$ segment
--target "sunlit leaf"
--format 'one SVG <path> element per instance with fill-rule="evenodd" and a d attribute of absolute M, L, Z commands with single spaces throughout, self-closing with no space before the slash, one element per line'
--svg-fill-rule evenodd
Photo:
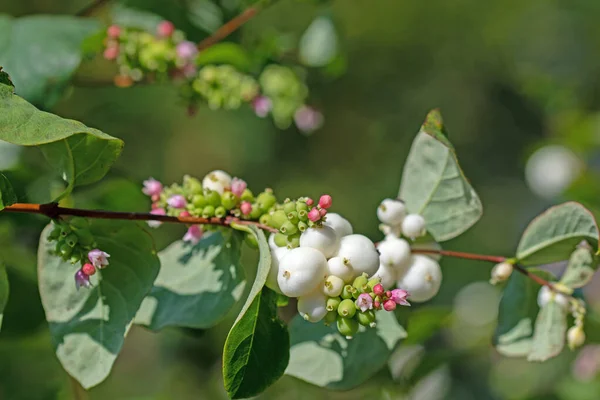
<path fill-rule="evenodd" d="M 537 317 L 532 340 L 531 351 L 528 356 L 528 361 L 544 361 L 559 354 L 563 349 L 565 342 L 565 336 L 567 328 L 567 313 L 566 309 L 555 301 L 553 300 L 542 307 Z"/>
<path fill-rule="evenodd" d="M 582 287 L 588 283 L 592 278 L 598 265 L 597 261 L 591 251 L 586 246 L 575 250 L 570 257 L 567 268 L 561 278 L 560 283 L 572 289 Z"/>

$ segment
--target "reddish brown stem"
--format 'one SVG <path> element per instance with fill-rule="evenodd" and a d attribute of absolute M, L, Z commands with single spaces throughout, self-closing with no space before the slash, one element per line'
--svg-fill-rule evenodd
<path fill-rule="evenodd" d="M 80 17 L 89 16 L 93 14 L 99 9 L 103 7 L 106 2 L 108 2 L 108 0 L 95 0 L 87 6 L 77 12 L 75 15 Z"/>
<path fill-rule="evenodd" d="M 219 218 L 215 217 L 211 218 L 193 217 L 178 217 L 162 215 L 156 215 L 148 213 L 125 212 L 121 212 L 98 210 L 92 210 L 61 207 L 57 203 L 43 204 L 16 203 L 5 208 L 2 212 L 28 213 L 45 215 L 50 218 L 56 218 L 60 216 L 74 216 L 99 219 L 132 220 L 139 221 L 157 221 L 171 223 L 196 224 L 209 225 L 229 226 L 233 222 L 243 225 L 253 225 L 261 229 L 271 232 L 277 232 L 277 230 L 271 227 L 252 221 L 246 221 L 231 217 Z"/>
<path fill-rule="evenodd" d="M 201 41 L 197 46 L 198 50 L 203 50 L 215 44 L 228 36 L 238 29 L 244 24 L 258 14 L 262 7 L 256 5 L 247 9 L 220 27 L 210 36 Z"/>

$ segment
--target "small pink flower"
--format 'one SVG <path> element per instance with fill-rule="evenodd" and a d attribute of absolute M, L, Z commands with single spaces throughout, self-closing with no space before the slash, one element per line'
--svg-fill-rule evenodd
<path fill-rule="evenodd" d="M 187 202 L 184 196 L 180 195 L 172 195 L 167 201 L 167 205 L 168 203 L 169 207 L 178 209 L 183 208 L 187 205 Z"/>
<path fill-rule="evenodd" d="M 389 289 L 387 292 L 386 290 L 385 296 L 389 298 L 391 298 L 392 294 L 392 293 Z"/>
<path fill-rule="evenodd" d="M 179 217 L 189 217 L 192 215 L 187 211 L 182 211 L 179 215 Z"/>
<path fill-rule="evenodd" d="M 76 272 L 75 277 L 75 282 L 76 288 L 78 291 L 80 287 L 90 288 L 92 285 L 89 276 L 85 274 L 82 270 L 83 269 L 80 269 Z"/>
<path fill-rule="evenodd" d="M 107 35 L 110 39 L 111 38 L 115 39 L 119 37 L 121 33 L 121 28 L 117 25 L 112 25 L 107 28 Z"/>
<path fill-rule="evenodd" d="M 243 193 L 246 189 L 247 187 L 247 183 L 243 180 L 236 177 L 232 179 L 231 187 L 231 191 L 235 196 L 240 197 L 241 197 Z"/>
<path fill-rule="evenodd" d="M 382 296 L 383 295 L 385 291 L 383 286 L 381 285 L 383 284 L 378 284 L 373 287 L 373 293 L 378 296 Z"/>
<path fill-rule="evenodd" d="M 103 53 L 103 57 L 107 60 L 114 60 L 118 57 L 119 53 L 119 46 L 117 45 L 111 45 L 105 49 Z"/>
<path fill-rule="evenodd" d="M 268 97 L 264 96 L 258 96 L 253 99 L 252 106 L 256 115 L 261 118 L 266 117 L 272 108 L 272 101 Z"/>
<path fill-rule="evenodd" d="M 300 131 L 306 134 L 310 134 L 321 127 L 323 123 L 323 115 L 319 112 L 312 108 L 308 106 L 302 106 L 295 112 L 294 119 L 296 125 Z"/>
<path fill-rule="evenodd" d="M 143 186 L 142 192 L 147 195 L 150 196 L 160 195 L 163 189 L 162 183 L 157 180 L 153 178 L 149 178 L 148 180 L 143 181 Z"/>
<path fill-rule="evenodd" d="M 327 210 L 322 208 L 320 209 L 319 210 L 319 214 L 322 218 L 323 217 L 327 214 Z"/>
<path fill-rule="evenodd" d="M 396 304 L 406 306 L 410 306 L 410 303 L 406 300 L 409 295 L 410 294 L 406 291 L 402 289 L 395 289 L 391 291 L 391 296 L 389 296 L 391 300 L 395 302 Z"/>
<path fill-rule="evenodd" d="M 396 303 L 391 299 L 389 299 L 384 302 L 383 307 L 386 311 L 391 311 L 395 310 L 396 306 Z"/>
<path fill-rule="evenodd" d="M 306 201 L 305 201 L 308 206 L 312 206 L 314 203 L 313 199 L 309 198 L 307 198 Z"/>
<path fill-rule="evenodd" d="M 320 198 L 319 202 L 319 206 L 324 209 L 327 209 L 331 207 L 332 203 L 332 197 L 329 195 L 322 195 Z"/>
<path fill-rule="evenodd" d="M 309 211 L 307 215 L 309 220 L 313 222 L 314 222 L 318 221 L 321 217 L 321 216 L 318 209 L 315 207 Z"/>
<path fill-rule="evenodd" d="M 87 263 L 82 266 L 81 270 L 85 275 L 90 276 L 94 275 L 96 271 L 96 269 L 93 264 Z"/>
<path fill-rule="evenodd" d="M 150 213 L 150 214 L 157 215 L 166 215 L 166 212 L 164 208 L 154 208 Z M 160 221 L 147 221 L 148 226 L 152 228 L 157 228 L 163 223 Z"/>
<path fill-rule="evenodd" d="M 159 23 L 157 27 L 157 33 L 159 37 L 165 37 L 163 38 L 169 37 L 172 35 L 175 29 L 174 24 L 169 21 L 164 20 Z"/>
<path fill-rule="evenodd" d="M 93 249 L 95 250 L 91 250 L 88 254 L 88 258 L 91 264 L 95 267 L 101 269 L 105 267 L 109 264 L 108 259 L 110 256 L 109 254 L 98 249 Z"/>
<path fill-rule="evenodd" d="M 176 47 L 176 52 L 178 57 L 183 59 L 188 60 L 192 59 L 198 52 L 196 45 L 193 42 L 189 41 L 183 41 L 179 43 L 178 43 Z"/>
<path fill-rule="evenodd" d="M 245 201 L 241 203 L 240 208 L 241 211 L 243 215 L 249 215 L 252 211 L 252 207 L 251 203 Z"/>
<path fill-rule="evenodd" d="M 183 239 L 184 242 L 188 242 L 192 244 L 193 245 L 197 244 L 200 240 L 203 234 L 203 230 L 197 225 L 193 225 L 188 228 L 188 230 L 184 236 Z"/>
<path fill-rule="evenodd" d="M 362 311 L 363 312 L 364 312 L 373 308 L 373 300 L 370 295 L 366 293 L 361 293 L 363 294 L 360 294 L 355 302 L 356 307 Z"/>

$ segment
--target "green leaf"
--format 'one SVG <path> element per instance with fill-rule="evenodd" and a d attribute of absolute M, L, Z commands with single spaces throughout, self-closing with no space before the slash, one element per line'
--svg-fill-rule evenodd
<path fill-rule="evenodd" d="M 597 263 L 591 251 L 586 247 L 582 247 L 576 249 L 571 255 L 567 268 L 561 278 L 560 283 L 572 289 L 582 287 L 588 283 L 592 278 L 597 267 Z"/>
<path fill-rule="evenodd" d="M 540 311 L 537 317 L 535 325 L 535 332 L 532 340 L 531 351 L 528 357 L 528 361 L 544 361 L 559 354 L 562 350 L 564 346 L 567 327 L 567 313 L 564 307 L 552 300 L 545 305 Z"/>
<path fill-rule="evenodd" d="M 150 293 L 144 301 L 135 319 L 135 323 L 145 325 L 155 331 L 167 326 L 182 326 L 194 328 L 209 328 L 221 320 L 231 309 L 241 296 L 245 285 L 244 272 L 240 264 L 241 242 L 240 235 L 234 232 L 206 234 L 199 243 L 192 247 L 179 240 L 160 252 L 161 269 Z"/>
<path fill-rule="evenodd" d="M 14 85 L 10 78 L 10 77 L 7 73 L 2 70 L 3 68 L 4 67 L 0 66 L 0 84 L 2 84 L 14 87 Z"/>
<path fill-rule="evenodd" d="M 493 341 L 498 352 L 506 356 L 515 357 L 522 357 L 528 355 L 531 349 L 533 330 L 533 324 L 539 309 L 537 302 L 538 293 L 541 285 L 514 270 L 508 281 L 499 305 L 498 322 Z M 531 268 L 529 271 L 548 280 L 553 279 L 552 275 L 548 272 Z"/>
<path fill-rule="evenodd" d="M 426 120 L 417 136 L 413 142 L 408 158 L 404 167 L 399 196 L 406 204 L 407 209 L 411 213 L 421 214 L 426 220 L 427 230 L 435 240 L 439 242 L 451 239 L 462 233 L 478 221 L 482 214 L 482 205 L 478 196 L 462 172 L 453 148 L 443 132 L 443 126 L 440 113 L 436 110 L 429 113 Z"/>
<path fill-rule="evenodd" d="M 218 29 L 223 23 L 223 13 L 220 7 L 210 0 L 188 0 L 188 18 L 193 25 L 209 33 L 212 33 Z"/>
<path fill-rule="evenodd" d="M 252 397 L 262 392 L 282 376 L 289 361 L 289 337 L 287 326 L 277 318 L 277 294 L 264 286 L 271 266 L 271 258 L 269 246 L 263 232 L 254 226 L 248 226 L 256 237 L 259 245 L 260 256 L 257 274 L 249 296 L 228 335 L 225 343 L 223 355 L 223 375 L 225 388 L 229 396 L 234 399 Z"/>
<path fill-rule="evenodd" d="M 159 270 L 160 263 L 150 235 L 135 223 L 97 220 L 91 223 L 91 229 L 100 249 L 110 254 L 110 265 L 95 274 L 92 278 L 93 288 L 76 290 L 73 277 L 78 268 L 51 254 L 55 245 L 46 240 L 52 228 L 48 226 L 41 235 L 38 257 L 38 273 L 40 293 L 56 354 L 66 371 L 87 389 L 101 383 L 108 375 L 117 356 L 123 345 L 125 337 L 132 321 L 143 300 L 150 290 Z"/>
<path fill-rule="evenodd" d="M 201 51 L 196 58 L 196 62 L 198 66 L 217 64 L 226 64 L 231 65 L 242 72 L 249 72 L 252 65 L 252 61 L 245 49 L 238 44 L 229 42 L 221 42 Z"/>
<path fill-rule="evenodd" d="M 44 108 L 50 108 L 62 95 L 63 91 L 72 75 L 79 65 L 81 60 L 81 52 L 80 47 L 84 39 L 99 28 L 99 23 L 92 19 L 80 18 L 69 16 L 62 16 L 40 15 L 15 18 L 5 15 L 0 15 L 0 64 L 9 72 L 14 83 L 18 94 L 37 106 Z"/>
<path fill-rule="evenodd" d="M 131 28 L 135 28 L 153 33 L 156 31 L 157 27 L 164 18 L 154 13 L 127 6 L 117 2 L 115 5 L 111 7 L 111 21 L 115 24 Z"/>
<path fill-rule="evenodd" d="M 66 181 L 67 187 L 61 197 L 68 195 L 75 186 L 89 184 L 101 179 L 121 153 L 123 146 L 123 142 L 98 130 L 90 128 L 79 122 L 61 118 L 53 114 L 40 111 L 26 101 L 12 93 L 12 87 L 0 84 L 0 140 L 24 146 L 39 146 L 46 158 L 60 176 Z"/>
<path fill-rule="evenodd" d="M 386 365 L 389 357 L 400 340 L 406 337 L 406 332 L 398 323 L 393 313 L 380 312 L 377 316 L 377 325 L 374 329 L 361 327 L 359 332 L 349 341 L 338 332 L 335 326 L 326 326 L 322 323 L 311 323 L 296 315 L 290 325 L 291 344 L 289 365 L 285 373 L 321 387 L 339 390 L 347 390 L 357 386 L 366 381 Z"/>
<path fill-rule="evenodd" d="M 586 240 L 596 249 L 598 244 L 598 228 L 594 216 L 584 207 L 580 204 L 575 202 L 568 202 L 550 208 L 533 220 L 524 231 L 518 246 L 516 254 L 519 263 L 523 265 L 540 265 L 568 259 L 570 255 L 581 241 Z"/>
<path fill-rule="evenodd" d="M 12 186 L 7 178 L 0 172 L 0 210 L 1 210 L 8 206 L 17 202 L 17 198 Z"/>
<path fill-rule="evenodd" d="M 4 309 L 8 301 L 9 293 L 9 287 L 8 278 L 4 264 L 0 260 L 0 329 L 2 326 Z"/>

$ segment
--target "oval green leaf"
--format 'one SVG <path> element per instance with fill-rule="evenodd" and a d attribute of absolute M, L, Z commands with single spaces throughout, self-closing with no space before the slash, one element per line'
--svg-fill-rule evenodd
<path fill-rule="evenodd" d="M 212 327 L 224 317 L 239 299 L 245 287 L 244 272 L 240 264 L 241 240 L 238 232 L 221 232 L 205 235 L 198 244 L 191 246 L 181 241 L 177 241 L 159 253 L 161 269 L 150 293 L 144 301 L 135 319 L 135 323 L 144 325 L 153 330 L 157 330 L 169 326 L 181 326 L 202 329 Z"/>
<path fill-rule="evenodd" d="M 17 202 L 17 198 L 12 187 L 8 179 L 4 175 L 0 173 L 0 211 L 6 207 Z"/>
<path fill-rule="evenodd" d="M 10 75 L 17 88 L 17 93 L 24 98 L 39 107 L 48 109 L 60 98 L 72 75 L 79 65 L 81 60 L 81 44 L 87 36 L 98 30 L 100 25 L 96 20 L 66 16 L 60 16 L 40 15 L 15 18 L 5 15 L 0 15 L 0 63 Z"/>
<path fill-rule="evenodd" d="M 0 260 L 0 329 L 2 326 L 4 309 L 8 301 L 9 293 L 9 287 L 8 278 L 5 267 L 4 263 Z"/>
<path fill-rule="evenodd" d="M 559 354 L 564 347 L 567 327 L 567 311 L 560 305 L 553 301 L 551 301 L 540 310 L 536 320 L 534 334 L 532 339 L 531 350 L 528 356 L 528 361 L 538 361 L 542 362 Z"/>
<path fill-rule="evenodd" d="M 348 390 L 361 384 L 370 378 L 386 365 L 389 357 L 400 340 L 406 337 L 406 332 L 403 327 L 399 325 L 393 313 L 381 312 L 377 314 L 377 325 L 374 329 L 361 327 L 359 332 L 350 341 L 341 335 L 334 326 L 326 326 L 322 323 L 313 323 L 306 321 L 299 316 L 295 317 L 290 325 L 291 346 L 290 353 L 290 361 L 285 373 L 315 385 L 337 390 Z"/>
<path fill-rule="evenodd" d="M 14 94 L 12 87 L 0 84 L 0 140 L 23 146 L 39 146 L 49 163 L 63 179 L 68 186 L 59 198 L 69 194 L 75 186 L 88 184 L 100 180 L 108 171 L 110 167 L 122 152 L 123 142 L 98 130 L 90 128 L 79 122 L 62 118 L 39 110 L 20 97 Z"/>
<path fill-rule="evenodd" d="M 114 221 L 93 221 L 91 228 L 100 249 L 110 254 L 110 265 L 92 276 L 93 288 L 76 290 L 74 282 L 74 275 L 78 267 L 66 262 L 50 253 L 55 246 L 46 239 L 52 228 L 47 227 L 41 235 L 38 256 L 38 276 L 40 293 L 56 354 L 66 371 L 87 389 L 99 384 L 107 377 L 122 346 L 131 323 L 143 300 L 150 290 L 158 274 L 160 264 L 151 236 L 135 223 L 121 223 Z"/>
<path fill-rule="evenodd" d="M 540 265 L 568 259 L 579 243 L 584 240 L 597 249 L 598 243 L 598 228 L 594 217 L 591 212 L 577 202 L 568 202 L 550 208 L 533 220 L 524 231 L 518 246 L 516 254 L 519 263 L 526 266 L 533 265 Z"/>
<path fill-rule="evenodd" d="M 482 214 L 482 204 L 477 194 L 465 176 L 459 165 L 455 151 L 445 135 L 441 115 L 438 110 L 433 110 L 428 115 L 413 143 L 404 168 L 398 197 L 404 201 L 409 212 L 422 215 L 426 219 L 427 230 L 435 240 L 439 242 L 451 239 L 461 234 L 478 221 Z"/>
<path fill-rule="evenodd" d="M 570 258 L 566 269 L 561 278 L 560 283 L 572 289 L 580 288 L 587 284 L 592 278 L 598 265 L 598 263 L 591 251 L 586 247 L 577 248 L 572 254 Z"/>

